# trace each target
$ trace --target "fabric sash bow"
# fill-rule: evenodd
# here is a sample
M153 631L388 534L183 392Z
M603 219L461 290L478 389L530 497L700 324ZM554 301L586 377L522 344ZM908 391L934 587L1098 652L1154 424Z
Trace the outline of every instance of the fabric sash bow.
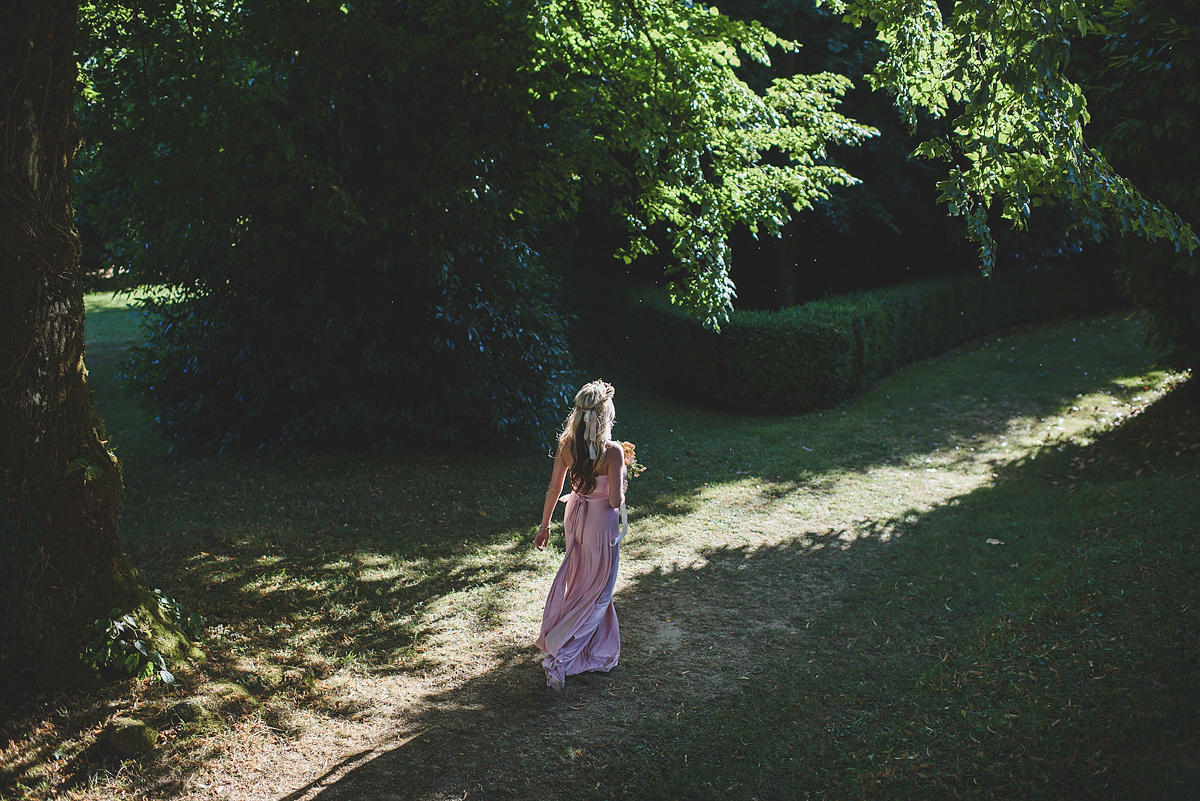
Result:
M568 504L568 514L564 520L564 529L574 537L576 544L581 542L586 506L589 501L587 496L579 495L580 501L572 507ZM624 501L619 508L620 524L617 535L611 542L611 546L616 546L625 538L629 529L627 508ZM559 502L568 502L572 494L577 494L572 492L563 495L559 498ZM594 499L598 502L607 499Z

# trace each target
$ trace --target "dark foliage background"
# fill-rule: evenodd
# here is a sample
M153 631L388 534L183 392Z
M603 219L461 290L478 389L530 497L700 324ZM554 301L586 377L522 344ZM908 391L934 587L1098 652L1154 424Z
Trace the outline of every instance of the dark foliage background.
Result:
M821 297L940 274L977 272L977 266L963 230L938 206L935 185L944 175L944 168L909 157L918 140L915 132L904 123L887 92L872 92L864 79L882 56L882 45L875 37L873 28L851 26L829 7L779 0L741 0L721 7L733 16L758 19L783 36L802 43L798 51L778 53L771 67L749 64L743 72L752 84L764 84L777 74L826 70L849 76L856 82L843 101L845 114L875 127L880 134L855 147L831 147L828 156L862 183L838 189L810 213L795 217L778 237L754 237L744 227L735 234L735 277L739 290L739 308L777 309ZM922 125L935 128L940 123L926 117Z
M853 143L874 134L835 110L848 81L835 73L778 76L758 92L747 91L733 70L779 41L764 27L688 5L434 1L419 4L195 0L154 6L118 0L87 5L81 55L85 78L79 207L88 240L111 258L106 268L170 290L151 306L147 339L127 377L153 403L164 426L190 445L282 447L304 443L341 446L548 441L566 396L568 324L558 277L583 219L615 231L602 252L659 259L681 302L712 323L727 313L730 298L728 230L739 222L775 233L791 213L826 198L850 177L821 156L827 142Z
M83 6L79 51L85 81L79 113L84 141L76 195L86 259L94 270L167 287L147 316L147 340L126 375L180 442L199 447L394 446L548 441L568 394L571 354L610 322L602 288L631 283L667 283L672 296L711 327L727 319L735 284L742 309L783 309L808 300L933 276L977 274L980 263L1015 273L1078 256L1083 238L1119 229L1179 239L1177 221L1112 177L1071 138L1083 95L1050 73L1071 60L1092 101L1088 136L1135 182L1195 221L1195 161L1185 144L1195 122L1195 9L1188 3L1069 5L1035 21L1025 7L972 0L942 9L957 44L944 64L929 64L918 37L896 40L905 12L893 3L820 6L782 0L734 0L719 14L685 4L436 0L418 4L191 0L181 3L103 0ZM1087 256L1099 281L1120 262L1128 295L1155 313L1154 336L1178 365L1194 364L1200 348L1196 262L1166 246L1122 245L1114 259ZM982 25L989 25L986 47L968 45ZM871 73L888 91L869 91ZM868 23L847 25L844 10ZM1037 64L1010 55L1039 53Z
M877 128L879 135L853 147L832 146L828 157L862 183L836 189L829 199L816 205L812 213L796 216L784 229L782 237L753 237L744 227L735 234L735 277L739 292L739 308L778 309L817 298L936 276L979 274L976 245L968 240L963 223L949 216L938 197L937 183L948 177L946 164L915 157L912 152L923 139L945 135L952 127L947 118L920 113L914 126L905 121L888 92L871 90L867 79L885 53L873 26L852 26L828 6L789 0L739 0L721 5L723 11L739 18L757 19L786 38L802 43L797 52L779 52L770 67L750 63L742 72L752 84L762 84L778 73L830 71L852 77L856 86L846 94L842 106L846 115ZM1064 262L1082 250L1076 215L1060 204L1041 205L1029 227L1018 231L995 213L991 217L1000 270L1022 270Z
M1109 156L1114 166L1154 197L1166 203L1193 227L1200 223L1200 167L1195 144L1200 122L1200 4L1184 0L1143 0L1109 11L1105 18L1109 32L1084 52L1080 64L1090 88L1092 118L1089 133ZM1141 307L1151 312L1151 336L1173 366L1193 368L1200 364L1200 259L1166 242L1151 243L1128 237L1113 241L1111 255L1126 293Z
M99 54L89 66L93 91L82 107L81 206L92 228L102 231L111 254L141 282L166 283L173 291L152 305L147 339L127 375L134 386L153 399L163 425L187 443L212 448L239 445L274 447L304 443L355 446L529 440L546 436L563 398L564 375L570 366L555 280L547 266L548 241L528 221L554 218L519 207L519 202L554 202L534 186L555 170L545 132L529 123L528 100L510 80L530 58L516 45L529 37L513 27L529 16L485 4L446 2L417 8L377 2L368 13L344 14L336 3L281 4L246 2L236 14L213 16L211 4L160 14L141 5L95 7L83 52Z

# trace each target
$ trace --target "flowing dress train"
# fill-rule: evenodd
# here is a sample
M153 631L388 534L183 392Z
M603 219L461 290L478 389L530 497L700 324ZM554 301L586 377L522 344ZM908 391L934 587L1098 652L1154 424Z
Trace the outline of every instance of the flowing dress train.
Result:
M549 684L553 681L562 684L567 676L589 671L608 671L617 664L620 648L618 621L612 599L619 561L619 513L609 503L608 475L598 475L594 492L584 495L572 491L567 502L564 524L565 534L565 556L551 587L545 606L537 646L547 654L542 663Z

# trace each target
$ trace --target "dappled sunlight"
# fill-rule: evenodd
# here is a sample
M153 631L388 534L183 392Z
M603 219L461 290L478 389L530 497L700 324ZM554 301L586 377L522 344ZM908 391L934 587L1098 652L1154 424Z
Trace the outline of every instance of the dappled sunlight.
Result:
M995 662L973 652L972 627L993 617L992 606L1015 581L1038 583L1046 571L1062 569L1060 554L1102 544L1108 512L1083 513L1068 507L1069 491L1041 478L1072 460L1054 448L997 466L1000 476L922 512L909 510L889 519L857 519L832 528L800 532L790 539L697 546L687 562L639 564L617 593L625 644L621 665L607 676L578 676L566 701L547 708L533 700L538 674L519 648L499 657L491 670L445 690L404 731L424 734L377 750L369 764L298 791L287 798L350 799L400 780L415 798L439 798L468 790L485 796L503 790L528 796L602 788L601 796L617 795L632 770L648 798L659 781L681 793L733 775L756 783L738 790L739 797L813 786L841 788L850 769L889 778L907 774L917 788L932 763L943 765L943 781L999 769L993 781L1044 781L1045 772L1083 787L1110 786L1104 772L1120 766L1120 754L1103 750L1107 739L1132 725L1107 704L1080 702L1125 680L1117 671L1155 670L1154 655L1125 664L1112 644L1128 635L1089 616L1077 636L1067 630ZM1072 535L1094 544L1082 547L1046 534L1042 499L1023 504L1029 494L1047 496L1059 523L1086 519ZM937 668L956 663L949 682L963 693L994 681L1001 689L979 706L957 698L946 704ZM897 699L930 682L935 701L915 710ZM1052 719L1030 715L1026 692L1040 692L1053 707ZM1151 704L1138 713L1150 728L1168 712ZM1062 747L1046 745L1052 720L1063 723ZM907 553L907 570L888 575L887 565ZM1044 759L1005 759L1037 747ZM1075 593L1116 594L1081 582ZM1063 626L1061 609L1040 612ZM880 784L871 796L888 798L887 784ZM956 738L978 745L953 751ZM1002 525L1007 542L990 543Z
M927 600L929 577L879 584L898 548L965 548L976 580L993 589L1016 574L1022 528L995 499L1011 477L1037 475L1047 456L1101 438L1149 407L1181 377L1147 369L1137 353L1065 376L1051 366L1047 376L1009 359L1016 346L1041 358L1086 320L989 341L902 371L849 405L810 415L749 419L685 409L654 398L623 405L621 435L635 441L648 470L629 487L631 533L623 545L616 597L624 647L621 663L610 675L573 677L567 703L546 702L534 639L545 595L562 554L560 506L550 549L534 551L531 539L550 460L510 456L233 456L130 461L124 530L145 576L206 616L208 664L187 685L234 723L213 738L219 749L158 768L178 783L172 795L201 799L213 786L245 787L245 797L280 799L351 798L404 785L415 799L469 791L469 778L538 796L548 775L577 787L615 761L611 748L650 726L755 702L761 683L779 674L814 698L847 667L847 654L865 654L863 664L900 674L933 658L937 646L904 632L936 632L958 612L932 603L919 618L836 632L831 622L866 599ZM295 759L325 765L305 788L271 783L263 763L295 776ZM223 759L256 731L253 765ZM806 735L841 749L854 739L822 729ZM713 749L747 753L729 734L714 729ZM966 513L973 521L960 542L944 532ZM543 735L552 728L566 752L545 752ZM348 752L370 754L336 769ZM246 689L221 689L224 679Z

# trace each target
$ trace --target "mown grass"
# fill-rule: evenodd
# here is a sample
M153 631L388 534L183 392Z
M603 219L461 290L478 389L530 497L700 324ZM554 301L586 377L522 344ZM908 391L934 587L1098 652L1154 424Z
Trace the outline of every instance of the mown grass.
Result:
M601 786L622 785L627 796L641 798L774 798L830 796L884 798L1196 798L1200 788L1196 759L1200 749L1200 618L1197 455L1200 445L1193 398L1169 397L1135 419L1086 445L1063 444L1001 469L995 483L895 525L888 543L857 542L859 567L874 563L866 576L844 566L847 586L825 614L795 624L803 636L776 638L764 645L773 652L770 664L751 673L753 688L728 705L697 708L678 722L646 726L633 735L610 764ZM751 564L786 560L779 552L751 556Z
M150 418L120 389L115 367L138 330L125 304L92 295L88 320L90 383L125 468L127 495L120 526L126 547L146 578L209 619L207 673L242 682L263 706L246 707L286 738L303 738L307 709L341 722L371 715L367 690L347 699L330 688L339 674L371 681L443 671L490 643L498 665L433 697L411 725L422 737L347 774L329 797L366 797L360 787L405 786L416 797L472 796L686 798L1098 798L1193 798L1197 791L1198 664L1196 511L1200 468L1194 389L1151 365L1134 318L1076 320L997 335L904 370L846 406L805 416L743 418L686 408L644 391L609 364L605 377L618 379L618 436L635 441L647 470L630 491L634 533L624 548L618 603L629 657L601 683L584 680L567 707L539 708L503 687L539 683L531 642L540 596L560 554L529 548L550 462L543 455L519 453L356 455L182 455L154 433ZM156 786L168 798L221 759L201 749L136 771L118 769L69 724L73 712L57 723L69 759L51 760L55 738L27 734L23 766L6 779L51 788L101 769L127 776L100 780L99 787ZM489 636L529 631L523 642L497 646Z
M818 615L791 621L793 631L763 641L770 662L747 666L748 689L725 704L692 706L674 721L641 726L609 759L593 797L676 798L1186 798L1200 797L1200 547L1196 515L1200 507L1200 431L1196 388L1185 385L1149 404L1151 386L1172 386L1169 376L1120 368L1116 351L1091 361L1073 346L1117 333L1105 321L1081 321L1068 343L1059 325L997 340L913 368L841 411L800 442L822 443L822 433L841 445L840 454L817 475L898 461L929 463L936 470L955 469L955 450L992 449L993 480L944 504L889 519L874 518L865 500L868 536L855 539L852 558L828 560L843 589ZM743 580L768 585L777 566L795 561L790 545L741 555ZM1030 411L1059 431L1034 449L1023 437ZM762 421L763 444L778 434L779 423ZM1003 362L1023 363L1019 376L1004 372ZM797 467L756 471L778 478ZM1002 412L1015 403L1022 408L1016 417Z

